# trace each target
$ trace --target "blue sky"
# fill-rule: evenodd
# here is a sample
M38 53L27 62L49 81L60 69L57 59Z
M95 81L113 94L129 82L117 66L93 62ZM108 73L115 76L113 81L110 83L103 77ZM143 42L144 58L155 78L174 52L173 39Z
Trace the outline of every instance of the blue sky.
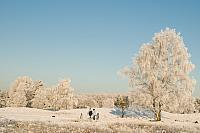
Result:
M196 0L185 1L173 0L164 1L152 0L145 1L139 0L104 0L98 1L90 0L68 0L38 0L30 1L24 0L12 1L0 0L0 88L8 88L13 80L20 76L26 75L31 77L35 80L39 79L44 81L47 86L56 85L57 81L64 78L71 78L73 87L80 92L128 92L128 83L127 79L122 79L117 75L117 71L123 67L131 64L132 58L138 51L142 43L149 42L155 33L166 27L171 27L182 33L185 42L192 56L192 61L196 66L196 70L192 73L199 83L200 68L199 70L200 63L199 59L200 55L200 44L200 18L199 14L200 10L200 1ZM195 90L194 95L200 96L200 90Z

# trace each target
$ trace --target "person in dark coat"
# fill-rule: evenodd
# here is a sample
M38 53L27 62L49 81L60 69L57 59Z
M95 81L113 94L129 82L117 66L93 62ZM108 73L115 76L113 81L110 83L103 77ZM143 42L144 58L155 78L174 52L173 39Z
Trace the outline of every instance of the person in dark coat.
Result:
M93 114L93 113L90 107L88 114L91 119Z
M95 120L96 116L96 112L94 108L92 113L93 115L93 120Z
M96 118L96 120L99 120L99 113L97 113Z

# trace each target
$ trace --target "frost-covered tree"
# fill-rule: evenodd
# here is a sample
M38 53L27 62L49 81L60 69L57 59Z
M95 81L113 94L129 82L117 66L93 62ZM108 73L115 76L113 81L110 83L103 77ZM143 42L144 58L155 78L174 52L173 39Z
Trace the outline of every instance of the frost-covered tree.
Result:
M51 106L50 100L52 95L51 90L50 88L41 88L43 89L39 89L36 91L34 99L32 101L32 106L33 108L44 109L50 108Z
M189 54L181 36L173 29L166 28L166 30L160 32L155 34L151 43L144 44L141 48L138 54L133 61L133 66L130 68L124 68L123 72L129 79L129 83L131 88L140 92L136 95L134 95L135 102L141 104L146 104L146 106L152 107L155 113L155 120L161 120L161 110L162 108L167 111L181 113L187 113L193 111L194 109L192 94L195 84L195 80L190 77L190 72L194 69L194 65L190 62L190 54ZM145 100L140 98L140 96L145 98Z
M8 95L7 91L1 91L0 89L0 108L5 107L6 107L6 102Z
M32 101L35 95L35 92L42 87L43 87L43 85L42 81L31 81L33 80L29 77L25 76L21 77L18 77L14 82L11 87L8 91L8 95L7 104L8 106L21 107L31 107Z
M55 87L49 88L45 88L37 90L36 93L35 98L31 101L33 102L32 105L34 108L47 109L57 110L64 109L72 109L73 107L73 92L75 90L71 87L70 82L72 81L68 80L63 80L59 82L59 84Z
M55 108L62 109L72 109L73 107L73 93L74 89L72 88L70 84L71 82L71 80L62 80L62 82L61 80L56 88L55 87L54 94L55 94L54 97L55 101L54 104Z
M195 103L194 101L196 112L200 113L200 98L195 98Z
M28 102L26 96L26 92L31 88L32 82L33 82L31 78L24 76L25 77L20 77L15 80L11 87L8 91L8 94L9 98L7 102L8 106L21 107L26 107L26 106Z
M73 90L74 90L70 85L71 80L64 80L60 81L58 85L56 87L48 88L45 87L42 81L38 80L36 81L32 81L32 79L26 76L22 77L20 77L16 79L9 90L4 94L7 94L6 99L6 106L17 107L31 107L45 109L43 108L56 110L63 109L69 109L73 108ZM4 100L5 101L2 96L3 92L0 96L2 97L1 100L0 98L2 105Z
M44 85L42 81L38 80L36 82L35 80L32 84L29 89L25 90L25 94L27 102L26 108L27 107L32 107L32 101L34 98L36 94L37 89L38 90L42 90L40 89L44 88Z

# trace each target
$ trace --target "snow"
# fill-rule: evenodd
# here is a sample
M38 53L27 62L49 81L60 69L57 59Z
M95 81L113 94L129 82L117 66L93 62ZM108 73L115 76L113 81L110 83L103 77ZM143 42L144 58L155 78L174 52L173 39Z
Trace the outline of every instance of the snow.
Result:
M147 108L145 108L138 106L134 106L127 108L124 113L125 113L125 117L136 118L151 119L155 118L154 117L154 115L153 111ZM121 113L121 110L118 108L114 108L112 111L112 113L115 115L119 115L120 117Z
M7 107L5 108L0 108L0 116L11 120L22 121L34 121L49 122L59 124L64 124L67 122L71 122L80 121L80 116L81 112L83 115L83 119L81 120L86 122L91 120L89 119L88 114L88 109L78 109L66 110L54 111L38 109L32 108L20 107ZM99 114L100 112L100 119L101 121L105 121L112 120L119 117L120 116L113 115L110 113L112 109L108 108L97 108L96 110ZM51 117L54 116L56 117Z
M89 118L88 113L88 109L76 109L55 111L45 110L33 108L19 107L7 107L5 108L0 108L0 131L8 132L18 130L16 131L22 132L25 130L35 132L64 132L63 129L67 132L87 132L85 131L92 132L126 132L131 133L135 131L139 131L141 132L148 133L160 131L173 132L185 132L198 133L200 129L200 114L175 114L164 112L162 112L162 121L158 122L153 121L152 117L152 111L142 108L129 108L125 113L125 118L121 118L121 114L119 110L115 108L95 108L96 112L100 114L100 119L96 121ZM80 119L80 116L81 112L84 118ZM12 122L17 122L17 124L12 124ZM22 125L18 127L14 127L17 125ZM197 121L199 123L194 123Z
M0 116L7 119L19 121L37 121L49 123L61 124L65 124L68 122L81 122L79 121L86 122L93 122L93 120L89 119L88 113L88 109L78 109L66 110L54 111L38 109L33 108L19 107L8 107L4 108L0 108ZM103 123L108 122L123 122L128 121L139 122L143 122L152 123L148 120L152 120L150 116L152 115L150 111L148 110L131 109L129 108L127 112L126 110L125 117L127 118L120 118L120 114L119 110L111 108L96 108L96 112L100 114L100 118L97 122ZM172 124L174 123L178 125L190 125L195 124L194 122L198 121L199 124L200 120L200 115L199 113L191 114L174 114L166 112L162 112L162 123L168 124ZM83 119L80 120L80 116L81 112L83 115ZM51 117L54 116L56 117Z

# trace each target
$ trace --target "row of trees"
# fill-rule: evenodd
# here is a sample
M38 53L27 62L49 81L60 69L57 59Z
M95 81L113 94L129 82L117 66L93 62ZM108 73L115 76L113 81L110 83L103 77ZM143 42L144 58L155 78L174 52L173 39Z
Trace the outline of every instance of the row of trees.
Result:
M64 109L81 108L94 107L98 108L105 107L113 107L114 105L114 100L117 95L118 94L111 94L113 95L105 94L74 94L74 90L71 86L70 84L71 80L63 80L59 82L57 86L53 87L46 87L43 82L39 80L34 81L29 77L26 76L22 77L18 77L13 83L9 89L2 92L0 92L0 107L29 107L43 109L48 109L55 110Z
M118 94L113 94L114 93L110 94L75 94L74 97L74 108L85 108L89 107L98 108L110 108L114 107L114 103L115 99L116 98Z
M50 109L54 110L65 109L69 109L73 108L73 93L74 89L70 86L70 80L64 80L60 81L56 87L49 88L45 87L42 81L34 81L30 78L26 76L22 77L20 77L15 80L10 89L1 93L1 105L2 107L6 106L15 107L32 107L42 109Z

